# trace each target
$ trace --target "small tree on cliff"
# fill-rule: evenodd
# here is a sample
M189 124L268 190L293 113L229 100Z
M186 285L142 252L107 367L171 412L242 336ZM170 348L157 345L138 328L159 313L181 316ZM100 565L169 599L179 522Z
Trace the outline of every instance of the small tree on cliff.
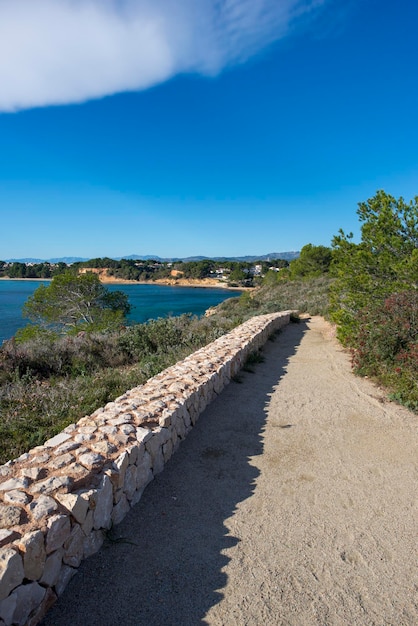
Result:
M93 273L77 274L71 271L67 271L52 279L50 285L41 285L33 294L24 305L23 315L42 328L47 328L66 333L75 333L82 330L89 331L98 331L109 330L119 327L131 309L126 295L121 291L111 292L101 284L97 275Z

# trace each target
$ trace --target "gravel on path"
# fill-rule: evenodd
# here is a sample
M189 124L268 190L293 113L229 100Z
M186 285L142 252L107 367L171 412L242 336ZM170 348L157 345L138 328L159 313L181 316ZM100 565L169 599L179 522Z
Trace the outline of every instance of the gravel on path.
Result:
M386 400L383 392L366 380L352 375L348 357L332 336L329 325L321 318L315 318L291 325L263 349L264 361L235 381L210 405L164 470L148 487L141 501L113 531L101 552L84 562L62 596L44 620L43 626L114 626L191 626L202 624L217 626L416 626L418 622L416 548L415 544L417 456L416 415Z

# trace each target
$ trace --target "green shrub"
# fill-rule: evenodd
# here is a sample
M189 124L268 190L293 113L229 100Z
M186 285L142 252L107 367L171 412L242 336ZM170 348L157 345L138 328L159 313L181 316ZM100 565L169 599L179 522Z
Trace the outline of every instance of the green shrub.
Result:
M391 295L382 304L376 303L364 308L358 315L358 331L353 339L352 355L353 367L358 374L375 377L392 390L392 397L411 408L418 410L418 293L415 289Z

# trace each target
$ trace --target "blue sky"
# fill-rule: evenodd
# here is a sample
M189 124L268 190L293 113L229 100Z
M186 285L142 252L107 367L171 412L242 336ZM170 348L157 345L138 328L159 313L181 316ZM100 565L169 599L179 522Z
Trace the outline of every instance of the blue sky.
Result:
M374 195L378 188L409 200L418 194L418 4L410 0L215 0L82 0L0 0L0 258L145 255L174 256L228 256L297 250L307 243L328 245L340 227L358 236L357 203Z

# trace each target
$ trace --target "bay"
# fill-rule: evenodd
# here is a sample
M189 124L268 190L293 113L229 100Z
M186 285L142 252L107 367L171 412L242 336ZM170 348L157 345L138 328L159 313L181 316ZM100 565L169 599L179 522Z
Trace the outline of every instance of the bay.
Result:
M138 323L157 318L172 315L176 316L185 313L190 313L200 316L210 307L215 306L228 298L236 296L237 292L221 288L176 287L150 284L126 284L124 285L107 285L110 291L120 290L128 295L132 310L128 317L128 323ZM28 298L40 284L48 284L48 281L36 280L0 280L0 344L5 340L11 338L17 330L27 324L27 320L22 317L22 307Z

